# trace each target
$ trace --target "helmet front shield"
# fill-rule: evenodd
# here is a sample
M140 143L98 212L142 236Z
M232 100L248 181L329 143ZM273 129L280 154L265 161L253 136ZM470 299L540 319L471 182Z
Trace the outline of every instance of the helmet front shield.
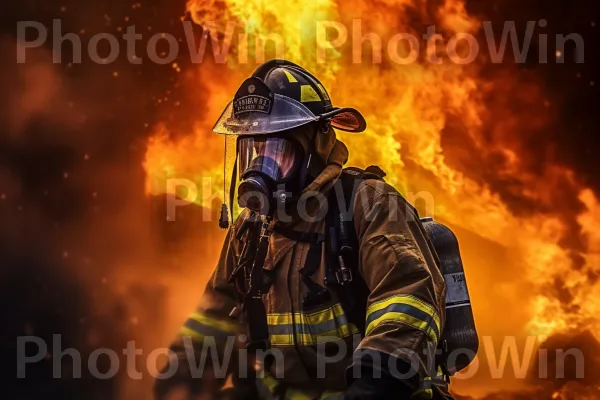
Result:
M235 94L233 101L229 103L213 128L214 133L229 135L256 135L277 133L301 126L318 120L317 116L308 108L300 102L294 99L274 92L259 78L253 77L245 80Z
M251 95L236 99L229 103L213 128L213 132L226 135L252 135L271 134L284 131L305 125L320 120L306 106L288 97L272 93L272 98L264 98Z

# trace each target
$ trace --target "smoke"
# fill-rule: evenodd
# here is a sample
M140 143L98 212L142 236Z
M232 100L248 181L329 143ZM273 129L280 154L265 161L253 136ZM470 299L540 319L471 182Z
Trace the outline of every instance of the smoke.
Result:
M1 344L3 359L9 360L0 370L7 383L0 391L7 397L30 398L79 398L83 392L86 398L148 398L151 377L146 374L143 381L131 381L122 373L109 380L94 379L84 368L83 379L70 379L72 359L56 353L52 346L54 333L60 335L62 349L73 348L80 352L84 367L91 352L104 346L120 353L132 339L144 352L140 359L141 366L152 349L166 346L201 294L203 285L216 260L222 236L214 221L204 221L204 210L194 205L178 211L178 223L166 222L165 196L148 197L145 193L145 173L142 167L149 133L158 120L179 126L178 111L160 109L154 100L169 94L176 98L178 92L164 71L176 74L169 66L132 70L118 63L113 66L53 64L51 51L46 48L29 49L25 65L14 62L18 42L7 34L0 39L0 144L0 251L2 258L0 269L0 303L3 309ZM28 370L27 379L15 380L16 340L25 334L41 337L49 346L47 358ZM55 362L63 366L63 380L52 380ZM161 77L154 84L148 75Z

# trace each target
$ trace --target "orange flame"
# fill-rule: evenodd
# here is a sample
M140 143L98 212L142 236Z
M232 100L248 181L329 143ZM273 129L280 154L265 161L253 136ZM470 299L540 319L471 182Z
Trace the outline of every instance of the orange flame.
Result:
M362 35L374 31L381 39L384 53L388 40L396 33L405 32L421 37L420 26L435 24L446 38L458 33L479 34L480 22L468 13L463 0L447 0L437 7L424 0L381 1L376 3L369 0L303 2L286 0L189 0L188 9L196 23L220 27L213 37L226 38L226 22L234 20L243 36L233 36L234 51L230 53L226 65L204 64L199 67L205 80L209 77L207 111L195 121L196 128L175 140L165 125L156 127L156 135L149 141L146 162L148 194L165 193L167 178L185 178L197 182L205 176L215 178L215 187L222 186L222 139L210 133L210 128L241 81L253 71L258 54L250 46L238 46L250 36L268 42L269 34L278 33L285 41L285 58L298 63L319 77L330 92L334 104L357 107L365 116L370 127L364 134L339 134L350 150L350 164L363 167L376 163L388 173L388 181L404 193L419 198L426 191L434 198L434 206L426 211L456 227L462 228L506 249L502 260L478 252L476 240L460 237L479 331L484 334L494 333L536 335L542 340L552 334L581 329L600 330L600 204L592 191L580 186L570 169L548 163L542 172L533 172L523 140L544 129L549 123L548 103L540 86L533 81L522 81L510 72L499 72L491 78L484 75L485 57L478 57L473 64L461 65L445 60L440 66L423 60L403 66L385 58L380 63L373 63L371 57L376 47L361 40L363 64L354 64L352 58L357 50L349 36L347 45L327 51L327 63L318 62L315 21L335 21L344 25L351 37L353 18L361 16ZM557 192L585 210L579 215L554 205L552 201ZM514 202L527 202L537 206L525 213L516 209ZM516 114L509 104L516 100L531 107ZM581 239L579 248L567 242L574 229ZM485 177L511 183L503 187L510 197ZM252 62L247 64L239 63L240 52ZM271 42L266 51L273 53L277 46ZM203 206L211 206L201 197L196 201ZM398 52L409 52L399 44Z

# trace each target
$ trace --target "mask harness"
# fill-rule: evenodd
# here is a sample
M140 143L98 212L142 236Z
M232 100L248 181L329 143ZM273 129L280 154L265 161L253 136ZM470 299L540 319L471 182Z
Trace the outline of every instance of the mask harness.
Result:
M278 204L283 205L289 204L298 199L302 189L306 186L309 179L309 169L315 144L311 144L309 150L300 155L300 145L291 140L271 137L266 139L256 139L257 146L267 147L273 144L278 145L284 144L289 154L274 156L259 154L242 166L241 182L238 188L238 202L241 208L247 208L260 215L272 218ZM239 167L247 157L246 153L240 161L241 141L250 139L245 138L239 138L236 145L236 154L231 176L229 192L229 211L225 201L220 208L219 227L226 230L229 226L229 212L231 211L233 219L233 200L235 196ZM292 160L285 161L286 156L290 156ZM226 168L224 165L224 182L226 182L225 175ZM288 163L282 168L279 164L285 164Z

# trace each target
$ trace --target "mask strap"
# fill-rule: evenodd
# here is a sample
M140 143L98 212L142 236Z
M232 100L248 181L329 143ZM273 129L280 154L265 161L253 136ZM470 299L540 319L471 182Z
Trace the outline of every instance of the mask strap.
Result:
M300 171L299 181L300 191L301 191L306 187L308 183L308 179L310 164L312 161L312 157L315 150L315 144L313 139L310 143L302 163L302 167ZM319 129L317 126L316 132L317 136L319 133Z
M237 146L237 140L236 143L236 154L230 182L229 201L229 210L228 212L226 201L225 198L221 207L221 211L219 221L219 227L226 230L229 226L229 211L231 211L231 216L232 222L234 217L233 212L233 198L235 195L235 187L237 180L238 155ZM224 181L224 197L225 195L225 175L227 159L226 154L227 143L227 139L225 135L225 148L224 171L223 177Z

